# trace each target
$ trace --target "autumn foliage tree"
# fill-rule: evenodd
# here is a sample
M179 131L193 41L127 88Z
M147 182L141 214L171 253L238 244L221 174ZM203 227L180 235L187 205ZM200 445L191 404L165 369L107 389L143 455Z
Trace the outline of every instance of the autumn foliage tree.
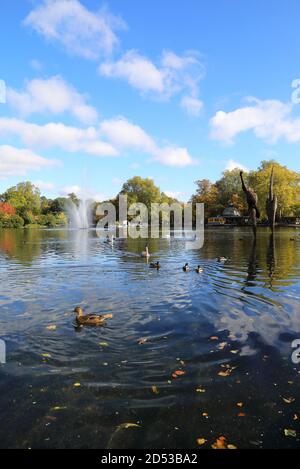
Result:
M10 204L6 202L0 202L0 212L4 214L6 214L12 216L16 214L16 209Z

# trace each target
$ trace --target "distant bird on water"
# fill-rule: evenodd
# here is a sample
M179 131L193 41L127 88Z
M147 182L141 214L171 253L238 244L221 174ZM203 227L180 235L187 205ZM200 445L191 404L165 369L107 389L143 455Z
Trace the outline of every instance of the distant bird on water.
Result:
M187 262L183 267L183 271L186 272L188 272L190 269L189 265Z
M148 248L148 244L147 246L146 244L145 249L143 252L142 250L141 257L146 257L146 258L150 257L149 249Z

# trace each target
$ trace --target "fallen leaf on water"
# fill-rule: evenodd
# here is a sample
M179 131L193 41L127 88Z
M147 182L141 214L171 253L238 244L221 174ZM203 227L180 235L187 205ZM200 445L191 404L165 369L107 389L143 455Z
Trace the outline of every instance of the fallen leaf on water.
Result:
M153 393L155 394L159 394L159 392L157 386L153 385L151 388Z
M51 358L51 354L47 353L43 353L41 356L45 358Z
M56 330L57 328L57 326L55 325L48 325L46 328L47 330L52 331Z
M230 353L235 354L236 354L240 351L238 350L230 350Z
M117 427L120 428L124 428L126 429L134 427L140 427L140 425L133 423L125 423L121 424Z
M186 372L182 370L176 370L174 373L179 376L186 374Z
M293 420L298 420L298 416L299 415L295 414L294 413Z
M288 404L289 404L293 403L296 399L292 397L284 398L283 396L283 401Z
M227 440L226 437L222 436L220 436L212 446L213 449L237 449L237 447L235 445L231 444L227 444Z
M56 406L51 409L55 411L63 410L67 408L66 406Z
M108 343L106 342L99 342L99 346L106 347L108 346Z
M230 375L231 373L231 372L229 369L225 371L220 371L218 374L219 376L226 377Z
M205 438L199 438L196 440L198 445L200 445L200 446L205 444L207 441Z
M46 420L51 421L56 421L57 419L57 417L49 415L46 415L45 418Z
M200 387L196 389L196 392L201 393L205 393L206 391L206 389Z
M81 383L77 382L73 384L73 387L80 387L81 385Z
M219 337L217 336L212 336L211 335L210 340L219 340Z
M138 340L138 344L141 345L147 342L148 339L146 338L142 338Z
M226 438L224 436L220 436L215 442L212 446L213 449L226 449L227 445L226 444Z
M237 405L239 407L243 407L243 403L242 402L238 402Z
M291 429L284 429L284 432L285 436L290 437L296 437L297 435L295 430Z
M222 350L226 347L227 343L228 342L220 342L222 343L218 344L218 349Z
M238 417L244 417L247 415L245 413L241 412L239 414L238 412Z

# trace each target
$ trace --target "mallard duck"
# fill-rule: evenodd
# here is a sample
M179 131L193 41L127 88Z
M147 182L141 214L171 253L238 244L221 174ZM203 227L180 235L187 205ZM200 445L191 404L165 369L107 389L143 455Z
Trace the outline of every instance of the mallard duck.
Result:
M161 267L159 261L156 262L154 263L155 262L151 262L149 266L151 268L161 269L159 268Z
M223 256L220 256L217 258L218 262L224 262L228 261L228 258Z
M84 315L81 307L77 307L73 310L76 314L76 320L77 324L82 325L89 325L93 326L102 325L105 323L105 320L113 317L113 315L111 314L98 315L93 313L91 314Z
M145 251L142 251L141 256L142 257L146 257L146 258L150 257L150 254L148 249L148 245L145 246Z
M202 273L204 269L203 269L199 264L195 270L197 273Z
M187 262L183 267L183 271L188 272L190 270L189 265Z

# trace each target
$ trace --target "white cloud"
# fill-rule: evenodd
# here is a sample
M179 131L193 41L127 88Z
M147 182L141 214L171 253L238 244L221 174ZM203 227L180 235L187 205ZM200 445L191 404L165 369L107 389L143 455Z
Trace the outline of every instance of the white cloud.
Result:
M163 146L159 146L152 137L145 132L142 128L137 125L131 123L122 117L120 117L102 122L101 127L102 133L110 140L113 145L121 150L123 148L136 148L150 155L152 160L157 161L165 165L181 167L193 164L193 160L186 148L181 148L174 145Z
M106 200L107 198L105 194L98 192L91 188L77 185L72 185L70 186L66 186L61 188L60 193L61 195L65 196L72 193L76 194L77 197L83 199L89 199L93 200L98 201Z
M56 160L49 160L35 153L30 150L22 148L16 148L12 146L6 145L2 145L0 148L0 174L5 177L12 176L22 176L26 175L28 171L38 171L47 168L52 167L60 163Z
M55 185L54 183L41 180L37 180L32 183L42 191L53 191L55 189Z
M212 138L228 144L233 144L236 136L241 133L252 130L257 137L269 143L276 143L280 138L284 139L289 143L300 142L300 118L296 118L291 115L293 108L292 103L286 104L276 100L266 100L264 101L253 98L248 98L248 102L252 104L235 110L230 112L218 111L210 121Z
M77 0L44 0L41 4L31 11L24 21L25 26L30 27L49 41L56 42L62 45L69 53L83 57L87 59L96 59L103 54L110 54L118 43L118 39L114 31L125 27L124 23L121 19L114 16L105 9L95 12L91 12Z
M187 113L188 114L195 117L199 116L200 113L203 106L203 102L197 98L195 98L191 96L184 96L181 100L181 106Z
M132 50L124 55L121 59L115 62L109 62L103 63L100 67L100 72L103 76L121 78L127 80L130 85L143 92L148 92L150 91L158 93L163 93L165 88L163 71L159 70L150 60L140 55L136 51Z
M118 151L111 144L100 139L100 131L94 127L90 127L82 129L77 127L67 126L61 123L50 123L43 125L35 124L16 119L0 118L0 135L7 135L18 136L24 144L31 148L48 148L57 147L72 153L81 151L96 156L114 156L118 155Z
M139 90L142 94L161 99L168 99L174 95L184 92L190 99L189 110L194 103L194 111L196 106L199 108L200 102L198 98L200 80L204 77L204 68L196 53L192 51L187 52L180 56L171 51L164 51L158 64L154 64L150 59L140 54L135 50L130 50L123 55L118 61L106 61L100 65L99 72L104 76L112 78L119 78L125 80L133 87ZM187 109L187 105L183 107Z
M116 147L123 148L129 148L135 147L140 148L148 152L151 152L155 146L154 140L139 126L131 123L123 117L118 117L113 119L104 121L101 123L100 127L102 134L106 136Z
M69 112L82 122L88 124L95 122L98 116L97 112L95 108L86 104L86 98L77 92L75 88L67 83L60 76L54 76L47 79L37 79L27 82L24 91L19 91L9 88L7 91L7 102L18 111L21 116L27 116L36 113L41 113L46 112L54 114L60 114L65 112Z
M240 163L235 161L231 159L226 162L225 170L231 171L235 169L239 169L246 172L249 172L249 169L245 166Z
M162 148L158 148L154 151L153 155L153 159L165 165L170 166L181 167L188 166L194 164L194 161L190 155L187 149L175 146L169 146Z
M32 149L39 148L51 148L56 147L71 153L82 152L90 155L111 157L120 155L124 149L128 149L139 150L143 153L150 155L152 161L156 161L165 165L183 167L194 163L192 158L189 154L187 149L171 144L161 146L148 134L139 126L131 123L121 116L114 119L103 121L97 127L79 128L65 125L61 123L49 123L44 125L40 125L26 122L22 120L6 118L0 118L0 135L18 137L22 143Z
M182 198L187 196L187 193L183 191L175 191L167 190L163 192L169 197L172 198L179 200L182 200Z

